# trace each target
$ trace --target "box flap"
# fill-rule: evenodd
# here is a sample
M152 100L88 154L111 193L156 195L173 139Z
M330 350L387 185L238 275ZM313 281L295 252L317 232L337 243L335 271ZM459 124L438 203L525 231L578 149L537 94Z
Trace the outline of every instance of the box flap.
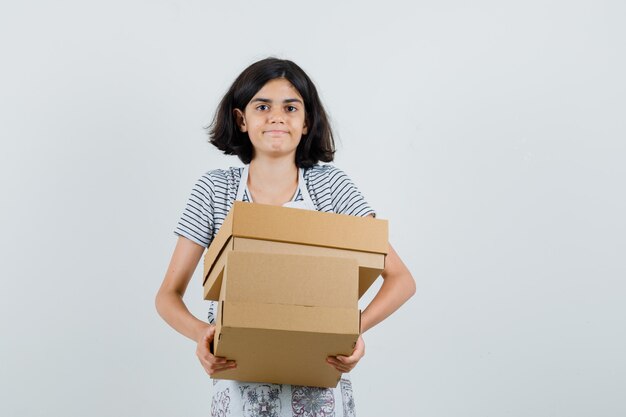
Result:
M219 256L212 266L207 266L207 258L205 255L205 263L204 270L205 268L204 285L204 299L217 301L219 298L227 256ZM233 248L234 242L234 238L230 237L223 246L222 254L228 254Z

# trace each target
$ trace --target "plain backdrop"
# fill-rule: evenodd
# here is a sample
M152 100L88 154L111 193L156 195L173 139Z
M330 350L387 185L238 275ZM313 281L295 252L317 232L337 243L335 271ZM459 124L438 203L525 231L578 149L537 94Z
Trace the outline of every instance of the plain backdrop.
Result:
M237 75L252 62L270 56L294 60L312 77L330 114L339 145L335 164L349 174L381 217L390 220L390 239L417 281L417 294L401 310L365 335L367 354L352 374L359 417L390 416L467 417L622 416L626 415L625 230L626 3L619 1L545 1L337 2L83 1L3 2L0 8L0 179L1 191L0 416L208 416L212 384L195 357L195 344L168 327L155 312L154 299L176 241L173 230L195 180L210 169L242 165L209 146L204 130L222 96ZM206 317L198 270L184 298L194 315ZM362 308L376 291L377 285L364 298Z

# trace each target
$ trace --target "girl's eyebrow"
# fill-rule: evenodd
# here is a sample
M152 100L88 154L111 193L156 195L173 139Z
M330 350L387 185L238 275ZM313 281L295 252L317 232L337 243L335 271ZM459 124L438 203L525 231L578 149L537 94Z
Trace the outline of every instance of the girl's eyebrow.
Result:
M273 103L271 99L263 98L255 98L251 100L251 103L254 102ZM296 98L291 98L283 100L283 103L290 103L297 102L301 104L303 104L301 100Z

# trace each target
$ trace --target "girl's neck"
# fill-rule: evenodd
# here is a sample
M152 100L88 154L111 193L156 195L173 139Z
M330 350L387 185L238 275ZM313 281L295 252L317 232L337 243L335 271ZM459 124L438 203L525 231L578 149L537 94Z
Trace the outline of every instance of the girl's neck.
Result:
M285 179L289 179L296 178L298 170L292 155L290 158L270 158L258 156L251 161L249 171L251 177L262 182L285 182Z
M267 203L282 204L290 200L298 184L298 169L295 163L293 155L288 158L270 158L257 156L250 162L248 182L248 188L252 192L254 201Z

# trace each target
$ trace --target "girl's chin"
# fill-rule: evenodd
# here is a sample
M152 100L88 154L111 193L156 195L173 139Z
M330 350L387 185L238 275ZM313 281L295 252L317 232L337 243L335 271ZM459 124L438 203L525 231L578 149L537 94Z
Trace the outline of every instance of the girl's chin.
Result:
M287 152L293 150L288 148L282 144L272 144L272 145L270 148L271 151L280 152Z
M269 157L275 158L277 157L281 157L285 156L292 155L295 157L296 149L288 149L280 147L272 147L268 149L259 150L255 150L255 155L263 154Z
M293 141L289 141L282 138L271 138L274 140L258 142L255 144L260 146L254 146L256 154L266 154L273 157L286 155L295 154L297 147L297 143L293 143Z
M283 140L278 140L270 142L266 148L269 152L279 152L284 153L295 152L296 148L292 146L294 145L293 144Z

